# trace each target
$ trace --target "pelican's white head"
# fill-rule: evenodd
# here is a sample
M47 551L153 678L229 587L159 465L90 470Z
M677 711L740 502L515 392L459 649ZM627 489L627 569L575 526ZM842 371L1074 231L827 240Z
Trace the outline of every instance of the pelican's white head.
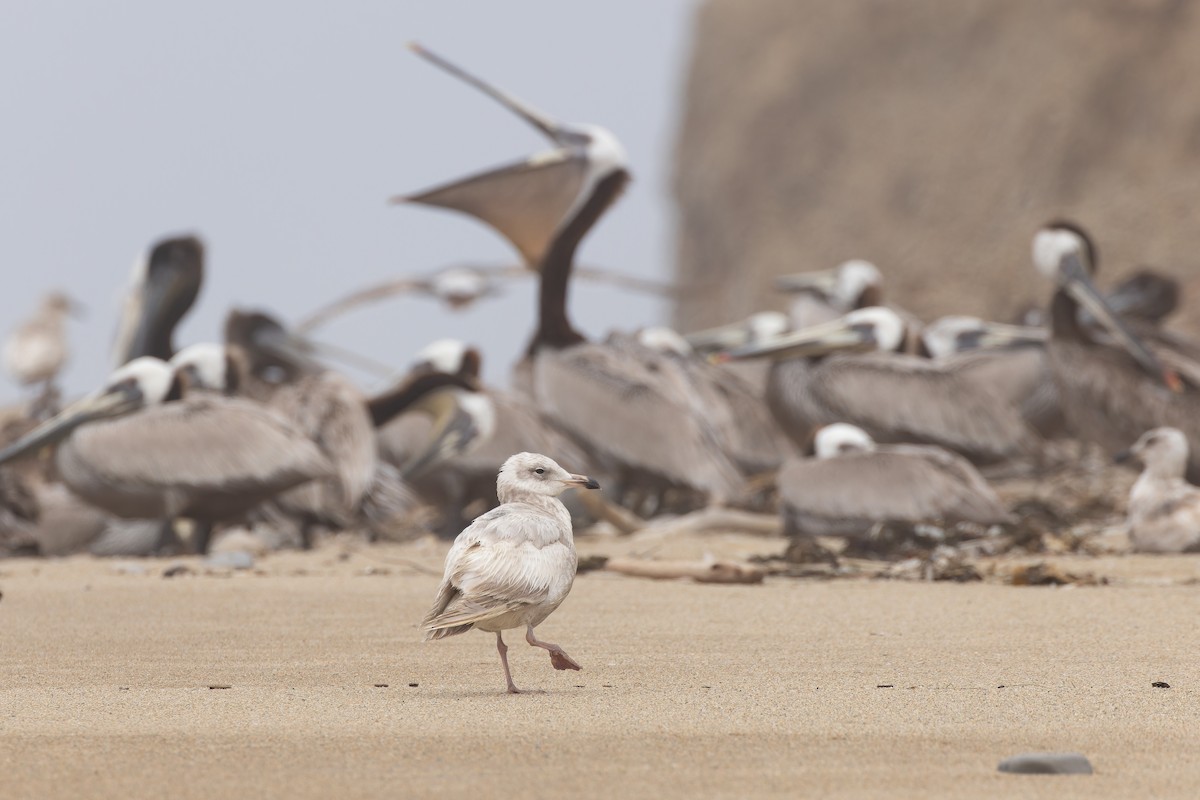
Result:
M638 342L643 346L658 352L676 355L682 357L687 357L693 354L693 348L684 337L672 329L664 326L653 326L640 329L637 334Z
M1032 257L1036 268L1043 277L1058 282L1061 278L1061 266L1064 258L1070 255L1076 255L1088 270L1094 269L1094 249L1086 233L1073 223L1055 222L1047 225L1038 230L1032 241Z
M164 401L170 392L174 378L174 371L168 363L153 357L139 357L120 367L111 373L99 395L107 395L119 392L137 395L140 406L156 405Z
M984 322L976 316L943 316L922 328L921 335L922 342L932 358L946 358L959 352L964 336L974 333L982 333L984 329Z
M497 486L499 500L503 503L518 501L531 495L554 497L569 488L578 487L597 489L600 484L587 476L569 473L547 456L524 452L509 457L504 463L498 475Z
M751 315L745 322L745 327L749 335L749 342L764 342L787 333L791 327L790 319L786 313L775 311L763 311Z
M853 309L865 292L871 288L881 289L883 282L883 275L873 263L860 259L854 259L843 262L836 269L836 278L834 297L842 309Z
M456 374L461 370L467 349L466 344L460 340L447 338L434 341L421 350L417 356L417 364L427 364L437 371L449 374Z
M861 428L845 423L835 423L824 426L817 431L814 441L814 448L817 459L827 459L854 452L873 452L876 446L874 440Z
M189 382L187 386L212 391L225 391L229 386L228 360L224 345L216 343L197 343L189 346L180 351L171 359L170 364L179 374L186 375Z
M853 329L869 329L877 350L885 352L899 351L904 341L906 327L903 320L895 311L883 306L875 306L848 312L843 318L845 325Z

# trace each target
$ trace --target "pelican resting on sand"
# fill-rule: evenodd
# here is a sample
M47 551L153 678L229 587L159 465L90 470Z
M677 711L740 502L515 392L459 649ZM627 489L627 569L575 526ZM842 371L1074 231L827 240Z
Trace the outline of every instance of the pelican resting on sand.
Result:
M169 364L152 357L139 357L113 372L103 389L86 396L0 452L0 465L60 440L55 462L63 482L80 498L112 514L129 519L190 519L198 524L192 540L203 550L213 523L238 516L282 491L330 474L331 465L311 441L282 418L255 402L210 394L186 395Z
M819 429L814 438L815 457L791 460L780 470L778 481L785 532L792 539L820 536L862 537L877 523L971 523L989 525L1012 521L1008 513L986 481L966 459L940 447L919 445L879 445L861 428L839 422Z
M422 623L426 641L463 633L473 628L494 633L509 693L520 693L512 679L501 631L525 626L527 643L548 650L555 670L582 668L557 645L537 639L533 629L560 605L569 593L576 573L577 560L570 515L557 496L570 487L599 488L598 482L588 477L569 473L548 457L532 453L520 453L507 458L497 478L497 491L501 505L479 517L458 536L446 558L444 575L433 604Z
M1131 489L1128 508L1128 523L1133 550L1140 552L1171 553L1200 551L1200 489L1184 479L1189 453L1187 437L1178 429L1161 426L1142 435L1130 449L1116 455L1119 462L1136 459L1143 464L1144 470Z

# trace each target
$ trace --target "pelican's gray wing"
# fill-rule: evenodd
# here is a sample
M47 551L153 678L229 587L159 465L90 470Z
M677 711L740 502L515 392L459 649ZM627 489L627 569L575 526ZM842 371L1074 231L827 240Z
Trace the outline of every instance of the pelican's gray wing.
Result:
M421 622L427 639L441 638L468 630L474 625L532 604L541 604L563 598L573 582L576 560L569 527L533 506L522 503L507 503L479 517L459 535L447 556L444 577L433 606Z
M726 450L746 474L777 469L786 458L795 454L795 449L774 418L763 399L741 375L725 368L694 359L685 362L694 382L712 394L712 406L725 408L721 428Z
M1027 345L1022 347L978 348L955 354L941 361L946 368L966 378L989 394L1005 398L1007 402L1019 409L1022 416L1042 437L1049 438L1063 434L1065 421L1057 387L1047 359L1044 345Z
M988 460L1016 456L1033 449L1035 438L1016 407L1006 397L981 390L968 377L923 358L886 353L832 356L820 363L820 378L810 382L810 390L830 418L813 420L818 424L846 421L863 428L878 441L934 443L977 458Z
M692 390L680 368L663 355L642 347L640 356L629 352L629 348L587 342L562 350L542 350L534 357L534 397L547 415L600 456L665 477L673 482L728 496L741 484L740 473L722 448L721 437L708 421L701 398Z
M417 194L396 198L402 201L442 207L470 215L491 226L512 243L531 268L540 264L558 226L572 206L583 187L587 169L587 160L581 155L565 150L553 150L513 164L456 181Z
M801 515L825 520L920 521L966 521L989 524L1007 521L1008 514L993 491L973 467L961 457L939 448L901 445L892 447L882 446L877 451L849 453L826 459L800 459L789 461L778 474L781 501Z

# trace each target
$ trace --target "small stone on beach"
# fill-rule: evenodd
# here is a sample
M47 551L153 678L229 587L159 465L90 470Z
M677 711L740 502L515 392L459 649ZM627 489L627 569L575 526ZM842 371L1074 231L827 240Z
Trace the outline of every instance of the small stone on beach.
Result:
M1003 760L998 767L999 772L1018 774L1067 774L1088 775L1093 774L1093 769L1088 759L1080 753L1072 752L1035 752L1020 754Z
M1162 681L1156 681L1151 684L1153 688L1171 688L1169 683Z

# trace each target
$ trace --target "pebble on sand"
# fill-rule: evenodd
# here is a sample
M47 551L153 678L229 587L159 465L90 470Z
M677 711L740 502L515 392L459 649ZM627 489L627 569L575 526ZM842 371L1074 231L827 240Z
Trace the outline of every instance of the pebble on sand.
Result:
M1066 752L1037 752L1020 754L1001 761L998 767L999 772L1019 774L1065 774L1088 775L1093 774L1093 769L1089 760L1082 753Z

